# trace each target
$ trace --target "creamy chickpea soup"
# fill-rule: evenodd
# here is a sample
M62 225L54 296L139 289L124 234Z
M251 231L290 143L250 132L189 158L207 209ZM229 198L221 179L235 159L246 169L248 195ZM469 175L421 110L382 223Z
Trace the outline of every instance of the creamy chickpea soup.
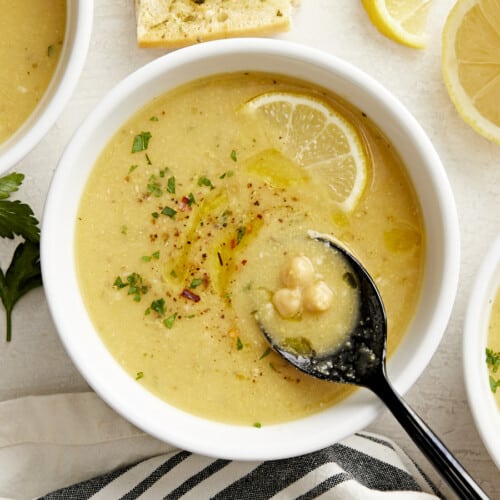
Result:
M66 12L66 0L22 0L14 3L10 0L0 0L0 38L0 143L6 141L25 121L35 108L45 93L57 65L65 34Z
M500 287L496 293L492 303L491 311L489 320L487 348L486 351L486 362L488 367L490 388L495 398L497 404L500 409Z
M421 212L413 189L398 154L370 118L335 95L287 77L257 73L222 74L185 85L157 97L120 128L101 153L88 180L80 204L76 232L76 260L81 289L87 309L106 346L131 377L164 400L188 412L214 420L256 426L292 420L317 412L339 401L354 389L315 379L291 367L269 348L255 318L265 313L287 336L296 337L314 329L322 334L307 337L317 351L332 349L350 320L357 293L334 253L307 235L310 230L330 235L344 243L361 260L378 284L388 313L388 352L395 350L416 311L424 271L425 237ZM336 201L326 179L288 157L284 143L293 139L280 134L278 142L262 123L246 114L246 103L258 95L280 91L316 99L344 116L359 134L367 169L366 183L355 204L347 209Z

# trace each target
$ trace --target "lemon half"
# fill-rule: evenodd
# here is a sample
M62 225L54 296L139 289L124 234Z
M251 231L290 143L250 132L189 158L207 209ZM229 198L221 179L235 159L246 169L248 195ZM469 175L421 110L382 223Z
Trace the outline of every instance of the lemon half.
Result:
M308 95L280 92L269 92L256 97L247 102L244 107L245 112L251 113L257 117L278 150L284 155L310 172L315 177L330 186L332 199L343 211L348 212L354 209L364 192L367 182L367 159L361 139L353 124L326 103Z
M445 84L450 97L462 118L479 133L500 145L500 0L459 0L448 15L442 34L442 68Z

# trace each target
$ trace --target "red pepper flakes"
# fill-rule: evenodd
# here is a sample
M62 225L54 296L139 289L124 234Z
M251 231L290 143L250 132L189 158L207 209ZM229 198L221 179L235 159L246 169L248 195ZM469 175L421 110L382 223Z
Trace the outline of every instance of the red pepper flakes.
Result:
M199 302L201 299L199 295L198 295L186 288L184 288L181 294L181 296L187 299L195 302Z

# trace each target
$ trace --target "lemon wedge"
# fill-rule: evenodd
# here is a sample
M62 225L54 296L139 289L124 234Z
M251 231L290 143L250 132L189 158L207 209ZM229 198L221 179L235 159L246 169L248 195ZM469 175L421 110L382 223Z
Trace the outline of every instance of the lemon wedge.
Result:
M367 159L361 139L353 124L326 103L316 98L307 95L284 92L269 92L253 98L244 105L244 111L251 114L259 120L259 125L264 128L276 148L286 157L308 170L312 177L329 186L333 201L345 212L353 211L364 192L367 182Z
M402 44L415 48L425 48L428 38L426 32L427 20L429 11L431 4L431 0L361 0L372 22L382 34Z
M442 68L445 84L450 97L462 118L474 129L485 137L500 145L500 0L459 0L448 15L442 34Z

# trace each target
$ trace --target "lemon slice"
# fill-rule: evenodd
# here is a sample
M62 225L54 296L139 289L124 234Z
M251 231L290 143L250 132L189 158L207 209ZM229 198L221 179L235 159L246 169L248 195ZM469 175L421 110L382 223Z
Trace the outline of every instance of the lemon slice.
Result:
M428 37L426 33L427 20L429 9L431 4L431 0L361 0L372 22L382 34L402 44L416 48L425 48Z
M350 122L327 104L310 96L284 92L269 92L253 98L244 105L244 111L253 114L281 153L310 172L312 176L330 187L333 201L344 211L348 212L353 210L362 196L367 183L367 161L365 151L359 134Z
M449 14L443 30L442 41L442 67L444 80L450 97L463 119L478 132L494 142L500 144L500 0L459 0Z

